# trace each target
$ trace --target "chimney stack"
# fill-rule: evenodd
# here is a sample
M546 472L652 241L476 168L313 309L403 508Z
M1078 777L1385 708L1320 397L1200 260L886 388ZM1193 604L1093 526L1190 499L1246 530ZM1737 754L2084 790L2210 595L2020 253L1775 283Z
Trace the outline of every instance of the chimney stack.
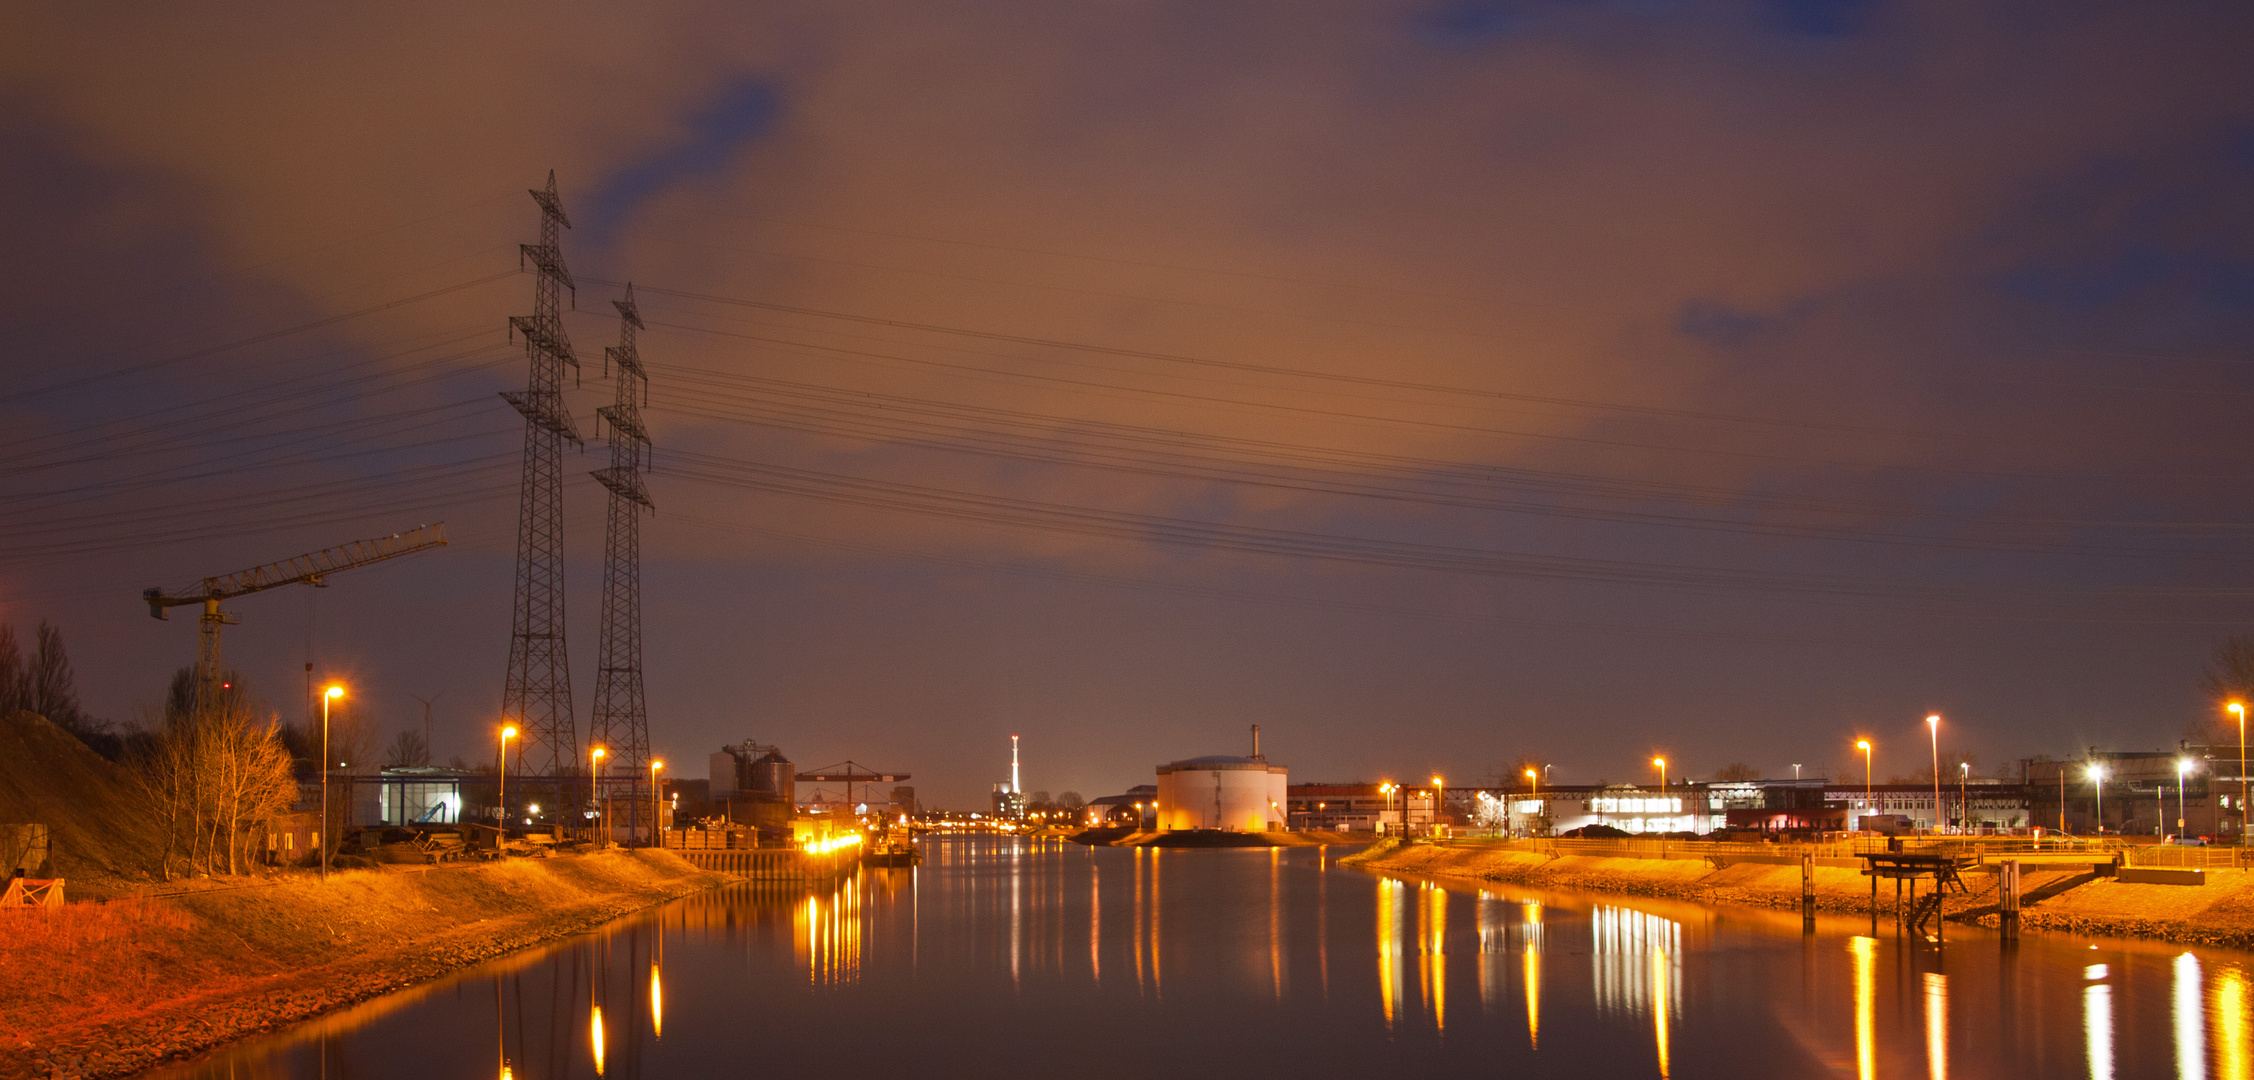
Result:
M1256 760L1263 760L1260 747L1260 725L1252 724L1252 757Z

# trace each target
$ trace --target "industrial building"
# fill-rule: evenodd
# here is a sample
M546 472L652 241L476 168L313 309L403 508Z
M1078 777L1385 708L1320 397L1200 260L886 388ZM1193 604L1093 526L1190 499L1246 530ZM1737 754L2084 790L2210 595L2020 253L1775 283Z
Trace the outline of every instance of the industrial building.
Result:
M788 836L796 798L796 773L792 763L778 748L747 740L741 744L724 747L710 756L709 798L712 808L721 812L728 821L757 828L764 839L779 841Z
M1253 755L1243 757L1216 755L1186 759L1157 766L1157 829L1168 831L1207 829L1254 832L1285 829L1288 794L1288 768L1269 763L1259 750L1259 727L1253 726Z

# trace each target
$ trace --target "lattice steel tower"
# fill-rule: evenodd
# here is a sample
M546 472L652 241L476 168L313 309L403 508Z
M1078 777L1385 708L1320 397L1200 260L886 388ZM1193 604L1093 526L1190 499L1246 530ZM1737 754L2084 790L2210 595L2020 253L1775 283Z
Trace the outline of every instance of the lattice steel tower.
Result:
M591 744L608 748L607 764L626 771L625 824L640 826L640 810L652 808L649 795L639 791L651 760L642 668L641 608L639 598L639 518L644 511L654 509L642 479L652 447L639 412L649 385L636 349L636 333L642 326L629 282L624 300L613 302L621 317L619 345L606 350L606 375L614 364L617 369L613 403L597 410L600 424L608 428L610 467L591 474L610 492L606 536L605 573L600 640L600 656L590 734Z
M509 318L510 325L524 340L530 375L525 392L502 394L526 419L513 621L502 718L520 730L518 768L559 777L573 775L579 762L565 631L564 563L562 549L561 462L564 442L582 445L562 396L563 369L579 366L560 320L560 292L575 288L558 243L559 229L570 227L550 172L546 190L530 191L542 211L539 244L521 246L521 259L537 268L533 315Z

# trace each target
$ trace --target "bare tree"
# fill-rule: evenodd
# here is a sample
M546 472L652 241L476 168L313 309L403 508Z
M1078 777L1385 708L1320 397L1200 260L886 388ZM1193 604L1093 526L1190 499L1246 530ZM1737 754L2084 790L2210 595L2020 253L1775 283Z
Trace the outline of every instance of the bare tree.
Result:
M12 627L0 623L0 716L33 709L29 672L25 663Z
M1713 774L1713 780L1720 782L1739 782L1760 779L1761 771L1743 762L1733 762L1722 767Z
M1058 809L1075 813L1085 806L1085 800L1078 792L1068 790L1057 796L1055 804Z
M2254 636L2233 634L2217 644L2203 675L2202 686L2213 699L2213 712L2206 718L2187 725L2183 736L2195 745L2233 745L2237 738L2236 720L2224 708L2233 701L2254 707Z
M383 756L383 763L386 767L425 766L430 763L429 749L421 733L409 730L402 730L396 734L393 740L386 746Z
M279 738L279 720L247 700L236 679L214 708L192 712L194 674L185 670L174 678L160 730L135 740L134 768L144 806L164 832L165 845L159 857L166 878L175 852L183 856L192 871L240 873L268 819L294 805L297 791L290 755Z

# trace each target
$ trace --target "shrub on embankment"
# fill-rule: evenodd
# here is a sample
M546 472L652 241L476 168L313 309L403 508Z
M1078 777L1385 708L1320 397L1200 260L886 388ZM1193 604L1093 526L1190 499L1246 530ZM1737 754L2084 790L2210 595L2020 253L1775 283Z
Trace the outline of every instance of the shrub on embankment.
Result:
M663 852L634 852L408 870L353 871L333 874L325 883L311 874L292 874L268 882L111 903L0 912L0 1046L0 1078L49 1075L62 1062L87 1077L119 1074L446 973L461 966L591 927L618 915L726 881Z

